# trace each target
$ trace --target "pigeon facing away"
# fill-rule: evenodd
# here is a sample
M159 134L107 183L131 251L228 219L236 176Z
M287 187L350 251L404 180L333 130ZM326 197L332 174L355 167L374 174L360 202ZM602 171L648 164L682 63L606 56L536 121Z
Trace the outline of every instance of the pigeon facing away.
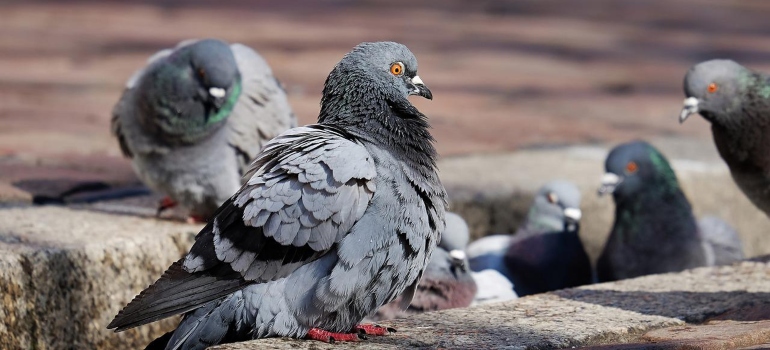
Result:
M477 290L476 283L467 265L466 255L464 250L470 238L467 224L459 215L447 211L445 215L446 228L442 235L437 248L434 252L418 284L411 303L405 310L401 306L401 297L382 307L369 319L375 321L406 317L411 314L455 308L467 307L474 301Z
M616 204L615 222L597 265L598 281L611 281L658 273L673 272L713 264L716 251L709 252L708 241L703 239L708 233L702 232L696 223L690 204L679 186L675 173L664 156L650 144L642 141L636 141L616 146L608 156L605 163L606 173L603 178L600 194L612 193Z
M113 110L112 131L118 140L123 154L130 159L137 175L148 187L169 197L162 205L169 206L178 203L189 211L191 217L204 221L241 186L243 173L265 143L287 129L296 126L296 118L289 105L285 94L265 60L250 48L240 44L229 45L218 39L184 41L172 50L162 50L150 58L148 65L135 73L129 80L123 94Z
M746 196L761 210L770 216L770 77L751 70L731 60L711 60L694 65L687 73L684 80L684 90L686 97L679 119L681 124L693 113L698 113L711 123L712 134L719 153L730 169L733 179Z
M383 327L356 325L365 317L402 294L405 309L445 225L446 193L437 175L436 154L426 117L408 101L409 94L432 99L432 94L417 75L417 58L403 45L392 42L361 43L342 58L329 75L324 86L318 124L291 129L269 142L254 162L249 181L219 209L207 226L203 228L186 257L173 264L162 277L125 307L107 327L122 330L184 312L185 316L173 334L153 344L159 347L167 339L166 349L199 349L215 344L274 336L303 337L326 341L359 341L358 331L374 334L388 333Z
M537 193L524 224L519 228L514 236L491 236L475 242L468 248L471 268L475 271L495 269L510 280L517 295L523 296L592 283L592 272L590 262L578 234L581 215L580 206L580 192L574 184L557 179L546 184Z

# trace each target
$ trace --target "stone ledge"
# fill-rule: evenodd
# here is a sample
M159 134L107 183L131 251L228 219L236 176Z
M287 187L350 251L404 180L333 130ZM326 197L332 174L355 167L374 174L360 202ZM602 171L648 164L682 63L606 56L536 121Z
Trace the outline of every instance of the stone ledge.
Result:
M115 314L140 291L155 280L174 261L187 251L199 226L74 210L58 207L0 208L0 292L2 296L0 307L0 349L61 348L105 349L143 347L157 335L174 327L177 320L170 320L117 334L104 328Z
M720 325L730 324L732 331L719 333L720 337L708 336L708 329L700 330L702 337L677 336L681 329L700 329L688 323L700 323L719 315L729 314L730 311L767 306L770 302L770 263L747 260L732 266L701 268L678 273L647 276L618 282L599 284L526 297L513 301L423 314L406 319L381 323L398 329L397 333L356 343L327 344L315 341L276 338L221 345L210 349L227 350L270 349L367 349L412 348L477 348L542 349L614 344L601 349L619 348L623 343L635 342L636 349L649 348L654 344L674 340L685 348L724 348L725 343L736 346L750 346L770 341L769 321L743 320L726 320L714 321L711 331Z

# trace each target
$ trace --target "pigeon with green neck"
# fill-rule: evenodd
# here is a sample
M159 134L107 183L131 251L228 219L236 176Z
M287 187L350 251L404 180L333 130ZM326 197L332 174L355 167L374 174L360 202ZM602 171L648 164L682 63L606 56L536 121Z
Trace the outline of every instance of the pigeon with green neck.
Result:
M598 194L612 194L616 205L614 224L597 264L597 274L600 282L617 280L658 273L675 272L691 268L733 262L732 258L722 255L725 250L712 244L721 240L710 237L730 235L724 228L725 223L718 219L709 219L700 224L696 222L689 202L680 188L676 175L664 155L645 141L634 141L615 147L609 154L605 163L606 171ZM731 244L732 239L726 239L724 244Z
M228 44L220 40L206 39L184 41L175 48L158 52L149 59L148 65L135 73L129 80L123 94L113 110L112 130L124 155L129 158L138 177L151 189L167 196L158 210L178 204L188 210L191 217L203 222L241 186L243 173L265 143L288 128L296 126L296 120L283 91L266 62L253 50L241 44Z

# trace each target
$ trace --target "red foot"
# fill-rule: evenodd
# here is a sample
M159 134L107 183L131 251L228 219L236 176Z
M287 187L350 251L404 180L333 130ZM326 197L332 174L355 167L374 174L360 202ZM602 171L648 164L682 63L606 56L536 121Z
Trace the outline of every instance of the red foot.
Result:
M339 341L343 342L358 341L362 340L357 333L335 333L319 329L320 328L311 328L307 334L307 338L313 340L324 341L322 342L333 343Z
M396 332L395 328L388 327L384 327L379 325L373 324L362 324L354 326L354 331L368 335L381 336L386 335L392 332Z
M160 216L161 213L167 209L177 206L177 202L176 202L172 199L170 197L166 196L161 199L158 205L156 216Z

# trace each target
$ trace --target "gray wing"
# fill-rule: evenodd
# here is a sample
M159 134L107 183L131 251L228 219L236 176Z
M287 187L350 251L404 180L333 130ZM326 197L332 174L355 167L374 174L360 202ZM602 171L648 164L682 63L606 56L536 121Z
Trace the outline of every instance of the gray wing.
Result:
M239 44L232 44L231 48L237 63L242 79L242 89L240 97L226 123L231 130L228 141L237 153L241 167L243 173L250 163L257 155L262 147L271 139L290 128L296 127L297 120L289 104L284 90L273 75L272 71L265 60L249 47Z
M114 107L112 111L111 128L111 132L118 140L120 148L124 156L128 158L133 158L133 153L128 138L132 136L126 132L126 126L124 123L129 122L125 118L135 118L134 104L133 102L136 86L138 82L144 74L148 67L171 54L174 51L170 49L165 49L157 52L147 59L147 64L133 73L126 83L124 90L118 102ZM188 41L180 43L179 47Z
M260 283L285 277L301 266L323 255L345 236L351 228L363 215L375 191L373 180L376 174L374 163L366 149L361 145L347 138L343 131L319 125L291 129L268 143L252 167L253 174L248 182L220 208L206 227L199 233L193 246L185 258L171 266L161 279L144 291L119 313L108 328L127 329L176 314L192 310L210 301L254 283Z

